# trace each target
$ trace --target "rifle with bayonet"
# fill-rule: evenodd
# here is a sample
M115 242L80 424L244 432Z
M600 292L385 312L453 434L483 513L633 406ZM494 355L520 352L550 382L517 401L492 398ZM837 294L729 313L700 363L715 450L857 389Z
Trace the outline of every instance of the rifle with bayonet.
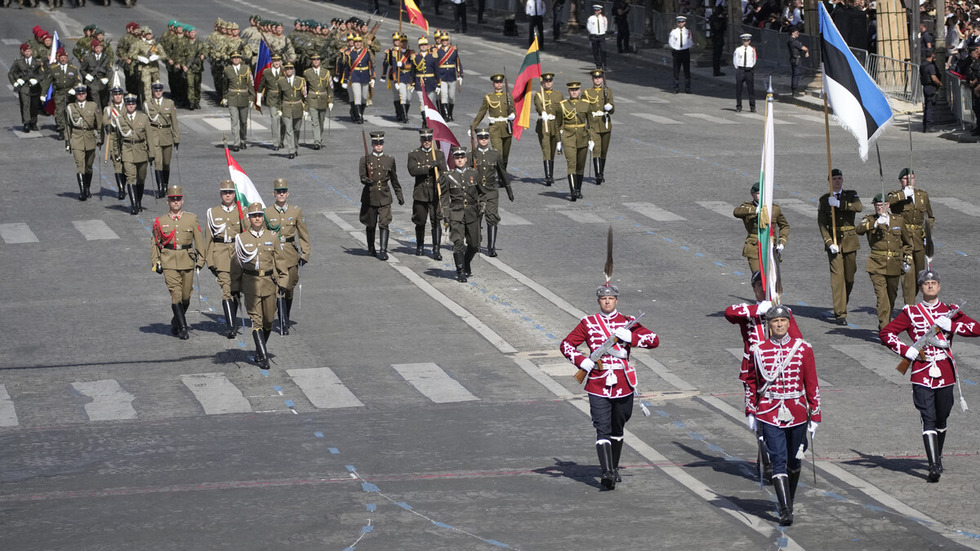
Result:
M603 343L590 354L589 359L595 363L597 367L601 366L601 358L615 345L620 342L618 338L611 334ZM638 316L625 325L624 329L631 330L646 313L641 312ZM587 375L586 370L579 369L573 377L581 384Z
M940 329L936 323L933 323L923 336L916 340L912 347L919 351L919 359L924 361L924 347L929 344L929 341L934 338L939 333ZM905 375L910 366L912 361L907 358L903 358L896 368L901 374ZM943 316L951 320L959 312L962 305L960 305Z

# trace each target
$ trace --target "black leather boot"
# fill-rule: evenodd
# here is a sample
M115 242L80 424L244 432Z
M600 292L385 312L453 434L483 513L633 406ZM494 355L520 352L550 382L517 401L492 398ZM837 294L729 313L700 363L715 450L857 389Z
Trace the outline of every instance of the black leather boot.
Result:
M349 104L349 111L352 123L357 124L358 122L358 107L352 100Z
M126 197L126 179L125 174L121 173L115 173L115 177L117 185L117 199L121 200Z
M417 242L415 254L417 256L422 256L424 247L424 226L415 226L415 230L416 242Z
M458 253L454 252L453 256L456 269L457 281L463 283L467 282L467 278L466 274L464 270L464 253Z
M260 369L268 369L268 359L266 350L265 341L260 331L261 330L253 329L252 333L254 342L256 347L255 358L255 362Z
M600 158L599 161L599 170L598 174L600 181L601 179L601 183L605 183L604 174L604 169L606 162L605 164L606 159L604 158Z
M366 104L360 104L358 107L358 123L360 124L364 124L364 114L366 106Z
M569 183L570 193L569 199L573 202L577 201L577 196L575 183L576 179L574 174L568 174L567 177Z
M552 186L554 183L554 160L550 160L546 162L547 168L546 186Z
M162 186L164 191L164 195L166 195L166 190L169 188L170 172L169 168L161 171L161 178Z
M235 318L232 312L232 300L222 300L223 311L226 319L226 334L227 338L232 339L237 336L237 327Z
M454 113L453 115L454 108L454 104L450 103L451 104L447 104L448 119L448 123L454 121Z
M938 448L938 439L936 431L927 431L922 434L929 468L927 478L927 482L934 483L939 481L941 473L940 468L937 468Z
M495 247L496 243L497 227L488 223L487 226L487 255L490 257L494 257L498 256Z
M144 193L145 183L138 183L135 187L135 194L136 204L139 211L145 210L142 204L142 200Z
M600 481L603 487L607 490L611 490L615 489L616 481L613 469L612 445L607 439L597 443L596 447L601 473L601 477Z
M623 482L619 471L620 458L623 447L623 440L617 440L613 439L611 442L612 450L612 463L615 480L618 483Z
M550 180L549 167L549 161L543 161L544 170L545 176L544 181L545 179L545 184L546 186L550 186L552 185Z
M795 496L797 488L801 474L801 469L794 470L788 470L788 474L789 492L791 502L795 502Z
M185 340L189 339L188 327L187 324L184 309L181 304L172 304L172 309L177 322L177 328L178 332L177 335L181 340Z
M293 298L288 297L284 299L286 316L286 325L287 329L292 323L291 318L291 309L293 302Z
M433 259L439 261L443 259L440 249L441 246L442 228L437 220L432 229L433 253Z
M603 182L602 176L600 168L600 159L596 157L592 158L594 173L594 181L596 185L601 185Z
M87 198L85 194L84 187L84 174L80 173L76 173L76 178L78 186L79 191L78 200L81 201L85 201Z
M377 256L377 251L375 247L375 243L376 227L370 227L366 229L366 234L368 246L368 254L372 256Z
M131 205L131 215L137 215L139 211L135 196L135 191L133 185L128 185L127 188L130 201Z
M944 445L946 437L946 429L941 431L937 431L937 450L936 465L937 469L940 474L943 472L942 458L943 454Z
M91 173L86 173L83 175L84 191L86 199L92 197L91 190L91 185L93 174Z
M472 260L480 250L477 248L468 248L463 252L464 261L463 266L465 275L468 277L472 276L472 272L471 265Z
M763 479L767 482L772 481L772 462L764 442L762 439L757 439L758 443L758 453L757 460L759 464L761 464L763 472Z
M285 306L285 297L281 295L277 295L276 300L277 317L279 318L280 334L284 336L289 335L288 329L287 314Z
M162 183L162 174L160 170L154 170L154 178L156 185L156 198L161 198L165 197L166 193Z
M575 192L578 199L583 199L582 190L581 192L584 178L584 174L575 174Z
M396 120L398 122L403 122L402 105L398 100L393 102L395 108Z
M784 526L789 526L793 524L793 510L792 499L790 493L788 475L785 474L773 475L773 483L779 506L779 525Z
M409 109L411 104L409 103L404 103L403 106L403 112L404 122L407 123L409 122Z
M389 257L387 252L390 233L390 229L384 228L386 229L380 229L380 251L378 256L379 260L386 261Z

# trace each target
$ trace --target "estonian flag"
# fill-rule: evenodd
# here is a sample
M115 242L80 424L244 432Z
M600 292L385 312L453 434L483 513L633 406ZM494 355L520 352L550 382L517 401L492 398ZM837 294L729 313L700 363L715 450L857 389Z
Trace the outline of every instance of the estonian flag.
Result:
M884 94L850 51L826 10L822 1L818 2L821 39L821 51L823 62L823 81L824 93L838 123L857 139L859 154L863 162L867 160L869 147L878 137L893 118L893 114Z

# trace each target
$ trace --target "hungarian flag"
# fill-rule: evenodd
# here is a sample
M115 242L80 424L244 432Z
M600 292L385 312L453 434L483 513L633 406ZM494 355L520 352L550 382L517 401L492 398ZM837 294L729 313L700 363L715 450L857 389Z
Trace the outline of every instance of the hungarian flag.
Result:
M516 78L512 93L516 114L516 118L512 133L515 140L519 140L523 129L530 127L530 116L533 79L541 77L541 71L539 55L538 39L536 35L527 52L519 72Z
M271 65L271 53L264 39L260 43L255 70L254 83L254 88L256 92L254 107L261 113L261 107L262 95L258 92L264 71Z
M427 22L414 0L404 0L404 4L405 10L409 17L409 21L419 27L427 34L429 33L429 27Z
M57 51L62 48L62 45L59 38L57 30L53 31L53 39L48 61L48 67L51 67L57 64ZM44 111L49 115L53 115L55 110L55 103L53 97L54 89L52 83L46 92L43 105Z
M226 158L230 174L230 178L235 185L236 191L236 201L241 219L245 219L248 206L253 203L259 203L264 209L265 205L253 183L238 164L232 157L227 146L225 148Z
M766 299L772 301L777 295L778 272L774 249L777 238L777 231L773 224L772 214L773 202L774 172L774 131L773 108L773 93L770 85L767 95L764 135L759 182L759 202L757 208L757 221L758 255L763 286L766 292Z
M437 147L446 155L447 161L450 157L450 151L452 146L459 146L459 143L439 111L433 104L428 94L421 94L423 101L422 111L426 119L426 127L433 131L433 137Z

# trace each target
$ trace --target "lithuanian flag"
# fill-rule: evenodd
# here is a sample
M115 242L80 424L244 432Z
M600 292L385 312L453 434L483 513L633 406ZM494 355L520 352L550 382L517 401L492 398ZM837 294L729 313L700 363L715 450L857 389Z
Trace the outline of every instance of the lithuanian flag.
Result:
M523 129L530 126L530 116L533 79L541 77L541 71L539 55L538 40L536 36L527 52L514 85L512 92L516 115L516 119L513 129L513 136L515 140L519 140Z
M404 0L405 11L408 15L410 22L423 29L423 30L427 35L429 32L429 27L427 22L414 0Z

